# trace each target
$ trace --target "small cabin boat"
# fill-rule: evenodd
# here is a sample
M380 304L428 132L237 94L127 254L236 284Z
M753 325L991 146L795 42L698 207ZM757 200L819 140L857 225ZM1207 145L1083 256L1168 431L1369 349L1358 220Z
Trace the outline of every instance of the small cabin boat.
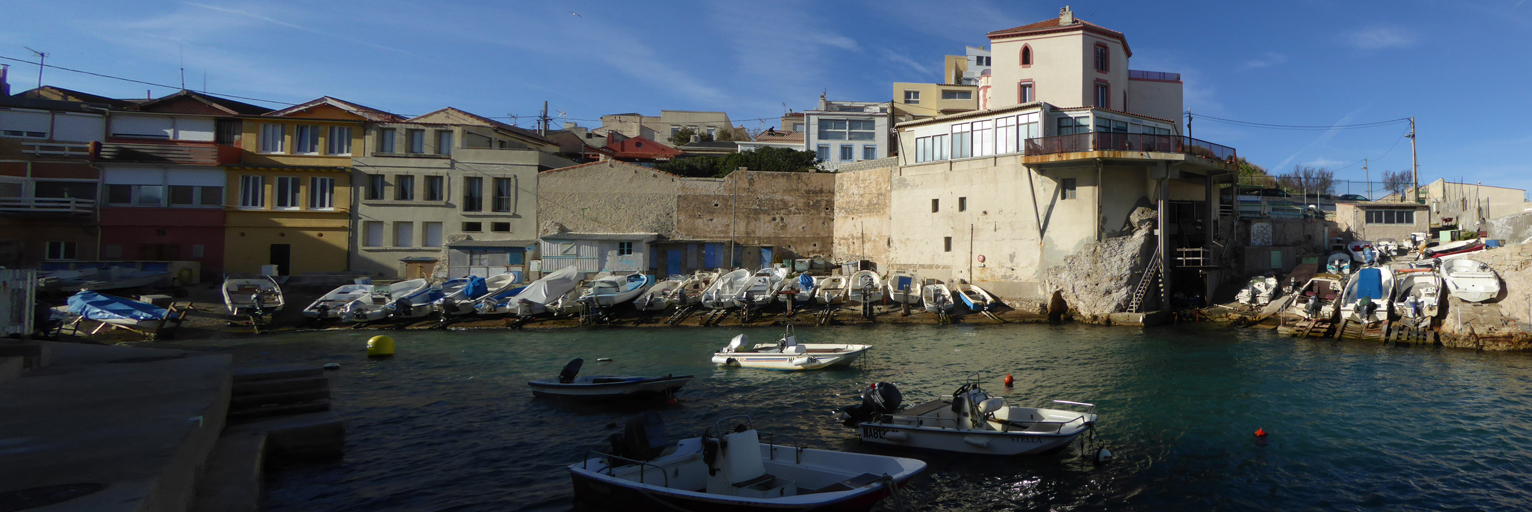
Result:
M847 366L873 346L868 345L844 344L798 344L791 324L788 324L784 333L777 342L748 346L748 337L743 334L735 336L728 345L713 355L712 362L717 365L750 368L797 371L802 370L815 370L837 366Z
M1389 320L1389 309L1393 300L1394 282L1393 272L1386 265L1361 268L1349 278L1345 286L1341 301L1341 316L1342 320L1368 325Z
M332 290L313 302L303 310L303 316L315 320L340 319L346 306L354 302L368 297L372 292L373 285L368 284L346 284Z
M1442 261L1440 273L1450 294L1465 302L1485 302L1497 298L1501 289L1500 278L1490 266L1481 262L1464 258Z
M583 363L583 358L576 358L565 366L557 378L540 379L527 382L535 396L587 400L637 399L659 396L671 396L695 377L691 375L641 376L578 376Z

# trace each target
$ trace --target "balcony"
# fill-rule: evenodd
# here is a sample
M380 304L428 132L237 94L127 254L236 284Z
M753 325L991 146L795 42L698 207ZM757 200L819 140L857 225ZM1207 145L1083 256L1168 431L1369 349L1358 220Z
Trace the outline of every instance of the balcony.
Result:
M1152 71L1132 70L1128 71L1130 80L1147 80L1156 81L1177 82L1181 82L1180 74L1176 73Z
M1183 136L1123 133L1091 132L1067 135L1026 139L1024 155L1028 157L1086 152L1155 152L1188 155L1231 165L1237 160L1237 151L1233 148Z
M220 148L212 143L135 143L109 142L102 145L98 158L102 161L113 162L151 163L166 164L213 166L220 163Z
M0 214L24 216L48 214L89 215L95 212L96 202L92 199L68 198L41 198L13 197L11 198L0 198Z
M22 141L20 144L22 153L29 155L47 157L72 158L89 159L99 150L99 143L90 142L84 143L45 141Z

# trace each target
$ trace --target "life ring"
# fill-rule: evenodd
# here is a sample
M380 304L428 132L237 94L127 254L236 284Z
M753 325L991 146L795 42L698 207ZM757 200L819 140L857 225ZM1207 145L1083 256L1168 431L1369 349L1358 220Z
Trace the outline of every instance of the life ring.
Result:
M190 268L182 268L177 274L177 282L183 285L193 284L193 274Z
M977 256L977 261L981 263L985 262L985 256L981 254Z

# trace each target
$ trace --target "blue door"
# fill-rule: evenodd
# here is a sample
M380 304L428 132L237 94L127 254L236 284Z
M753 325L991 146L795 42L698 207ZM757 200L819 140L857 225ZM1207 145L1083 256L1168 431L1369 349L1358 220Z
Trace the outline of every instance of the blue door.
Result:
M677 275L681 274L682 268L682 262L681 251L677 249L669 249L667 252L667 275Z
M718 268L723 266L720 258L721 244L709 243L704 245L704 268Z
M770 267L773 262L773 249L769 248L761 248L761 267L764 268Z

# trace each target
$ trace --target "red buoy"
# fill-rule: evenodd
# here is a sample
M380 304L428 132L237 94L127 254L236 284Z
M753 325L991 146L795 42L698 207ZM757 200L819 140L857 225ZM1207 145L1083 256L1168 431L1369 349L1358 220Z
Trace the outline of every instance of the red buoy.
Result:
M1007 374L1003 380L1005 386L1010 388L1013 384L1014 380L1011 374Z
M1255 431L1254 435L1258 437L1265 437L1267 434L1262 427L1257 429L1259 430Z
M666 403L669 405L673 405L678 403L678 400L673 397L668 399Z

